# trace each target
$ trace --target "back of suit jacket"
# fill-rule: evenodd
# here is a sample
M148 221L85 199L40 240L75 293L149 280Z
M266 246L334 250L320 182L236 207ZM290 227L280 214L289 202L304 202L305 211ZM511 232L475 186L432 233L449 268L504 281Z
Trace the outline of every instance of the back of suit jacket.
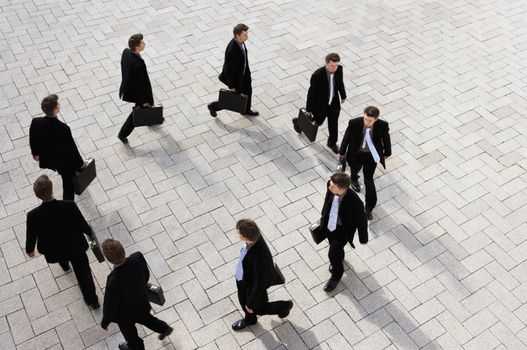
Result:
M39 155L39 167L56 170L62 173L72 173L81 168L84 162L73 139L69 126L54 117L41 117L33 118L29 130L30 146L32 155Z
M129 48L125 48L122 54L121 62L122 80L119 92L119 96L122 100L140 105L145 103L154 104L152 89L145 62L139 55L134 53Z
M101 325L104 329L110 322L131 321L138 321L143 319L151 311L151 306L148 300L147 289L147 285L149 278L149 272L147 263L141 252L135 252L129 256L123 264L114 268L107 278L107 282L104 299L103 314Z
M364 138L363 132L364 128L364 117L359 117L350 120L341 144L340 152L341 156L347 153L347 158L348 163L352 163L356 158L357 153L359 150ZM389 157L391 154L391 141L389 133L389 127L388 122L378 119L374 124L372 130L372 140L376 150L380 157L380 161L385 169L385 157Z
M26 252L30 252L34 251L36 243L38 252L45 256L47 262L52 263L67 260L88 249L88 244L83 234L92 235L92 229L86 221L76 204L72 201L53 200L44 203L27 213L26 229Z
M240 46L237 41L233 38L227 46L225 53L225 58L223 68L219 78L219 80L225 84L230 88L235 88L238 92L241 87L243 75L248 75L250 78L250 72L248 60L248 54L244 55ZM244 70L244 64L245 66L245 73Z
M328 110L329 106L330 87L329 84L328 74L325 65L315 71L312 75L310 81L310 85L307 97L306 110L313 113L316 116L323 114ZM343 79L343 67L339 65L334 75L334 96L338 97L339 93L341 99L346 99L346 94ZM340 99L337 103L340 109Z

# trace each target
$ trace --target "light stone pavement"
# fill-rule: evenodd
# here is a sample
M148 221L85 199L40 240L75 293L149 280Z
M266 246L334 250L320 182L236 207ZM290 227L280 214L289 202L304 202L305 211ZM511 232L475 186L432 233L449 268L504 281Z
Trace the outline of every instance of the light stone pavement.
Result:
M219 1L106 1L0 0L0 153L0 349L116 349L122 337L114 323L107 333L100 328L101 310L89 311L82 299L73 273L64 274L58 265L48 266L42 255L30 260L24 253L26 212L39 204L32 192L32 183L40 173L52 174L57 197L62 198L60 177L48 170L40 170L29 154L28 133L31 118L41 115L40 100L49 93L59 93L62 107L60 118L69 124L83 156L96 158L98 177L76 201L101 240L109 236L123 241L128 252L143 251L152 271L152 279L164 288L167 301L163 307L154 306L156 315L173 325L175 332L161 343L150 330L139 327L148 349L527 349L527 122L527 3L522 0L297 1L293 0ZM340 116L340 136L349 118L360 116L365 105L376 104L391 127L393 155L376 174L379 202L369 227L370 243L346 249L346 272L336 291L327 295L322 289L328 277L327 243L316 246L309 236L308 225L318 219L329 174L336 165L336 157L326 148L327 126L322 127L316 144L294 133L290 120L305 103L310 76L330 50L341 54L348 97ZM293 298L295 305L287 320L265 315L250 330L234 333L229 325L240 317L233 274L241 244L233 227L239 218L253 218L259 224L288 283L270 290L271 299ZM131 33L144 32L147 46L144 53L156 100L164 104L166 120L162 126L136 129L125 146L115 137L132 106L119 100L120 55ZM212 119L206 107L222 86L217 79L233 26L241 21L251 26L248 47L254 90L254 107L261 115L252 119L224 111ZM88 252L101 301L110 265L99 262Z

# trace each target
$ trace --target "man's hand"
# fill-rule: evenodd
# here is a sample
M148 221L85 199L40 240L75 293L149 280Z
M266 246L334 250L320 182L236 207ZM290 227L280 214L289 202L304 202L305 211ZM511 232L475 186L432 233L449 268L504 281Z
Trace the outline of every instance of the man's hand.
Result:
M35 161L39 161L39 155L34 155L32 156Z
M142 104L144 105L142 106L147 107L151 107L150 103L146 102Z
M26 254L31 258L33 258L35 256L35 252L33 251Z
M236 92L236 89L235 88L231 88L229 89L228 90L228 91L235 92Z
M339 159L341 162L345 160L346 156L346 154L342 155L339 155Z
M247 306L246 307L246 311L251 314L255 312Z
M346 101L345 97L344 99L341 100L341 104L345 103Z

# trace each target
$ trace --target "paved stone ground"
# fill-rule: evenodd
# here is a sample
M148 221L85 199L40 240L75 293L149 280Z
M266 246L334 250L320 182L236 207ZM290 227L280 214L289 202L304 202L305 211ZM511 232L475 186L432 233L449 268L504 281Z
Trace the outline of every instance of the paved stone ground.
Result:
M1 0L0 77L0 349L115 349L122 338L114 324L108 333L99 328L101 311L90 312L84 304L72 273L63 274L59 266L48 266L42 256L30 260L24 253L26 212L38 204L30 185L41 172L30 156L27 131L32 117L40 116L39 102L47 93L59 93L63 109L60 117L70 125L82 153L97 160L98 178L77 202L101 239L109 236L122 240L128 251L142 250L151 266L152 278L165 288L167 303L154 311L176 329L173 335L162 343L148 330L140 329L149 349L509 349L527 349L527 147L526 104L527 86L527 4L520 0L418 1L295 1L283 0L233 1L75 1ZM328 277L327 244L313 245L306 227L318 218L327 179L337 160L325 146L327 127L322 127L319 142L311 144L292 130L290 120L305 103L309 77L330 50L341 53L349 99L341 112L340 134L349 118L358 116L367 104L379 105L383 118L390 122L394 151L385 171L377 171L379 203L370 226L370 243L346 254L347 271L337 290L329 295L321 290ZM240 316L232 277L240 245L233 228L236 219L251 217L261 226L288 283L271 291L271 299L292 298L296 305L287 320L266 316L248 331L234 334L229 325ZM136 129L126 147L115 136L131 106L118 100L120 54L130 34L137 32L147 35L145 55L156 99L164 104L167 121L160 127ZM233 25L242 21L251 27L248 45L254 86L255 105L262 115L252 119L222 111L214 120L205 108L222 86L217 79ZM110 266L97 263L89 252L101 297ZM61 198L61 179L54 174L57 196Z

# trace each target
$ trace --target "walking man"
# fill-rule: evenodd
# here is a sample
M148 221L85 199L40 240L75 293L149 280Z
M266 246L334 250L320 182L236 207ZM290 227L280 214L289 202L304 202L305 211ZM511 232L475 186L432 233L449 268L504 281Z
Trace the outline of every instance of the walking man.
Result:
M128 41L128 48L124 49L121 60L122 81L119 92L119 96L123 101L134 103L136 107L151 107L154 103L152 89L147 70L146 65L140 54L145 49L145 44L142 34L133 34ZM119 132L118 137L123 143L128 143L128 137L134 129L133 120L133 112L130 114Z
M257 323L257 315L278 315L281 319L288 316L293 305L293 301L282 301L268 302L267 289L271 286L276 284L277 276L277 272L274 265L271 253L256 223L253 220L245 219L237 221L236 228L240 238L245 244L240 254L235 273L239 302L245 314L244 318L241 319L232 324L232 329L236 331Z
M340 148L340 160L346 159L350 167L351 175L352 187L356 192L360 192L359 173L362 167L363 171L365 188L365 209L368 220L372 220L372 212L377 202L377 197L376 190L373 178L378 162L385 168L385 160L391 156L391 142L388 122L379 119L379 109L373 106L369 106L364 109L364 116L350 120Z
M51 94L44 98L41 103L41 108L45 115L44 117L33 118L29 130L29 136L31 152L34 160L39 162L39 167L50 169L56 171L61 175L63 186L63 200L74 200L74 192L73 175L83 167L84 162L73 139L70 127L58 119L58 114L62 108L58 101L59 97L55 94Z
M344 248L347 242L354 248L353 240L356 231L358 231L360 244L366 244L368 241L368 236L367 221L362 201L356 193L350 190L351 179L346 173L338 172L333 174L328 182L328 186L322 211L321 222L322 227L327 228L327 232L329 243L328 257L330 262L330 270L331 276L324 287L324 291L329 292L335 289L343 274L344 270L343 262L345 255Z
M343 69L340 64L340 56L336 53L329 53L325 59L325 66L318 69L312 74L307 97L306 110L309 116L314 118L318 125L322 125L327 116L329 136L327 142L327 146L336 154L340 151L337 145L338 135L338 120L342 103L346 101L346 93L343 78ZM296 132L302 132L297 124L297 118L293 118L293 125Z
M158 338L161 340L171 334L173 330L167 323L155 317L150 313L151 309L147 294L147 285L149 278L148 266L142 252L136 252L127 257L120 241L111 239L106 239L101 246L106 259L115 266L107 278L103 309L103 315L101 323L101 327L106 330L111 322L117 323L122 334L126 341L118 345L120 350L145 350L143 339L139 337L135 323L139 323L159 334Z
M256 116L260 113L251 109L252 90L251 79L251 75L248 58L248 52L245 43L248 39L248 33L249 27L244 24L237 24L233 30L234 37L229 43L226 48L223 69L219 76L219 80L226 85L227 85L230 91L235 92L242 93L248 96L247 106L245 115L252 116ZM209 104L208 108L212 117L216 117L219 110L218 101Z
M36 208L28 212L26 224L26 254L33 259L36 244L39 253L43 254L48 263L59 263L65 272L70 270L69 261L71 263L85 302L92 310L100 307L86 251L89 247L83 234L91 238L93 232L74 201L53 199L53 184L47 175L41 175L36 180L33 187L35 195L42 200L42 204Z

